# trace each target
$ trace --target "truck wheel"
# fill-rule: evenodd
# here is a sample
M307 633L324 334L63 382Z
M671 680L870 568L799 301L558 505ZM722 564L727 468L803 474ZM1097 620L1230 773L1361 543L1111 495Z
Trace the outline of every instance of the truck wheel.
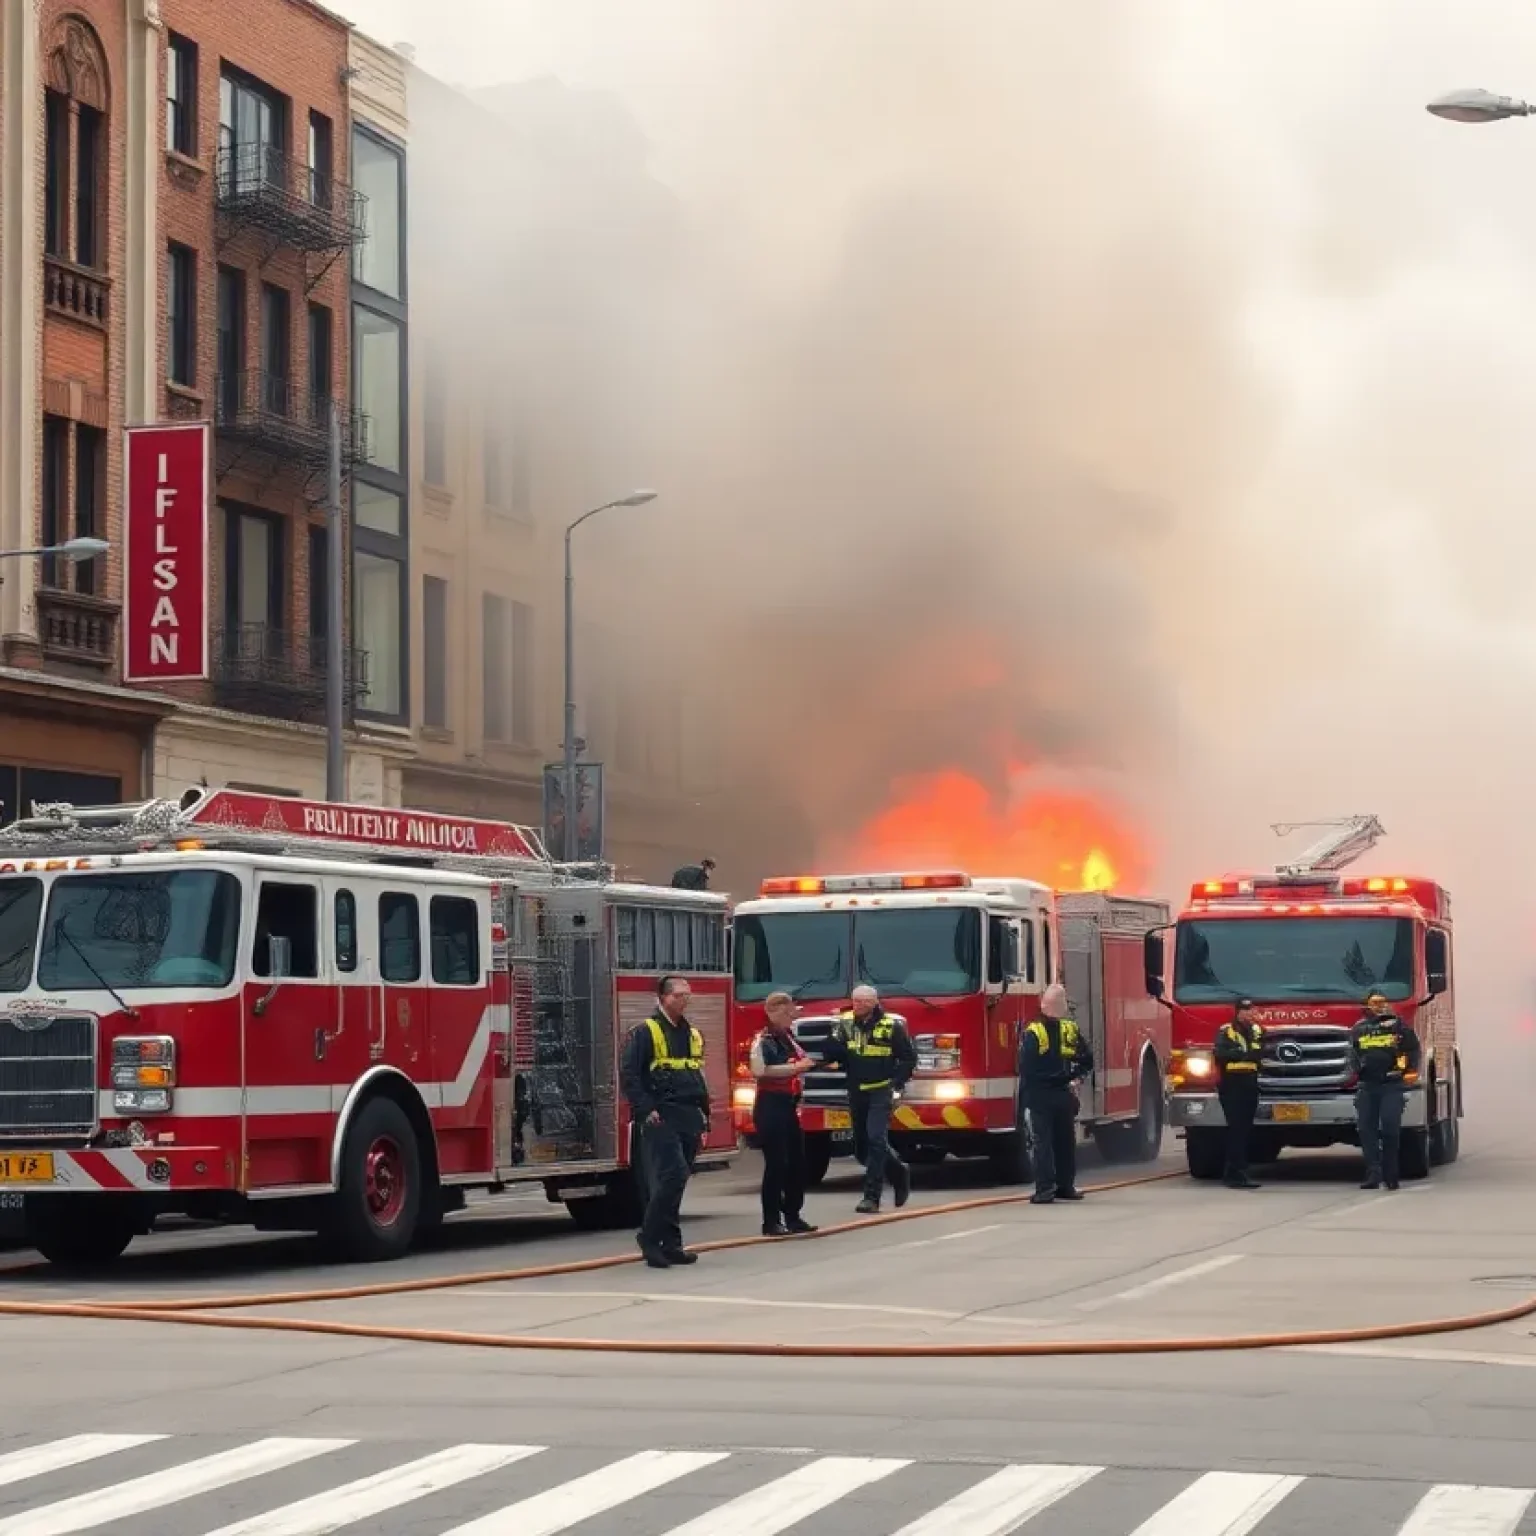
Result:
M35 1197L28 1200L25 1215L27 1242L56 1267L71 1269L86 1269L108 1264L122 1256L141 1226L132 1201L110 1196L83 1195L53 1199Z
M1400 1136L1400 1169L1403 1179L1420 1180L1428 1177L1430 1170L1431 1137L1428 1127L1401 1131Z
M416 1134L405 1111L391 1099L381 1096L369 1100L358 1112L348 1132L342 1154L340 1183L323 1236L327 1246L349 1261L374 1262L399 1258L407 1252L415 1238L422 1201L421 1159Z
M1223 1130L1204 1128L1189 1128L1186 1133L1186 1155L1188 1170L1192 1178L1209 1181L1221 1178L1225 1169L1225 1134Z
M989 1153L989 1160L995 1177L1000 1183L1017 1186L1031 1183L1034 1179L1033 1148L1027 1113L1021 1104L1016 1106L1016 1125L1014 1130L993 1138Z
M1160 1156L1163 1136L1163 1102L1157 1075L1144 1063L1141 1073L1138 1116L1134 1120L1107 1123L1093 1127L1095 1143L1104 1159L1109 1162L1153 1162Z
M832 1151L830 1136L824 1133L813 1133L805 1137L805 1181L808 1188L821 1185L825 1179L830 1166Z
M1454 1083L1447 1094L1447 1116L1435 1122L1431 1129L1430 1157L1432 1166L1446 1166L1454 1163L1459 1155L1459 1122L1456 1117L1457 1097ZM1435 1092L1433 1083L1430 1090L1430 1102L1434 1104Z

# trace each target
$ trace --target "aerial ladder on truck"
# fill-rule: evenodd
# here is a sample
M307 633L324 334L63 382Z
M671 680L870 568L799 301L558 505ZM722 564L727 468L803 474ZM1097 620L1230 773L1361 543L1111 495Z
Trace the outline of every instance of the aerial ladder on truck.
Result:
M1271 830L1282 838L1304 827L1327 827L1332 829L1303 852L1297 860L1276 866L1276 877L1283 881L1305 882L1321 874L1333 874L1346 867L1372 848L1385 834L1385 829L1376 815L1357 815L1348 817L1309 822L1272 824Z

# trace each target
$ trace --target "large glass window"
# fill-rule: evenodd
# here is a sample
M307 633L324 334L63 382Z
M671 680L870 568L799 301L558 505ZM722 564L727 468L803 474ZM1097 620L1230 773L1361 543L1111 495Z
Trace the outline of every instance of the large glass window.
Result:
M355 189L367 198L367 237L354 251L353 279L395 299L404 299L403 268L403 167L401 155L374 136L358 130L353 137L352 177Z
M354 487L354 516L356 522L360 527L398 538L403 532L402 497L397 493L358 480Z
M1370 990L1380 990L1389 1000L1402 1001L1412 996L1414 985L1414 924L1408 918L1336 916L1239 918L1180 922L1176 942L1174 998L1185 1003L1229 1001L1240 996L1258 1001L1362 999Z
M403 473L402 438L402 327L397 321L361 306L354 306L355 380L357 403L368 419L368 461L382 469Z
M846 913L787 913L739 916L736 921L734 948L737 997L744 1001L760 1001L774 990L787 990L800 1000L827 1000L847 996L850 919Z
M42 885L38 879L0 879L0 992L17 992L25 989L30 979L42 904Z
M361 706L368 712L391 716L402 715L404 686L402 564L394 559L360 550L354 555L356 644L368 655L367 682L369 687Z
M177 872L70 876L57 879L50 892L39 957L38 985L45 990L220 987L229 984L235 969L240 913L240 885L232 874L211 870L189 870Z

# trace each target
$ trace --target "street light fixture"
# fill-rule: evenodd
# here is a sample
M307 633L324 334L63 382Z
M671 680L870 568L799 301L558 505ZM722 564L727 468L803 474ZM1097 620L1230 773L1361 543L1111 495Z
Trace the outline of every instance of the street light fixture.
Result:
M62 557L73 562L87 562L108 552L111 546L108 541L90 537L78 537L60 544L30 549L10 550L0 550L0 559L15 559L54 556Z
M1452 121L1467 123L1486 123L1505 119L1532 115L1533 107L1517 98L1496 95L1480 88L1468 88L1449 92L1426 105L1431 114Z
M579 516L566 527L564 539L564 723L562 790L564 812L563 816L561 857L564 863L575 863L577 848L577 812L574 661L574 628L572 534L578 526L600 513L616 508L634 508L656 500L658 492L648 489L639 489L593 508Z

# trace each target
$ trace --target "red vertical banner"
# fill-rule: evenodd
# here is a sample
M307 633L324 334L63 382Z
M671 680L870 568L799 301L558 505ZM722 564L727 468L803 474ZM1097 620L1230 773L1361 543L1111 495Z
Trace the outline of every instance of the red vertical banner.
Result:
M126 429L124 481L124 681L144 683L206 679L209 673L209 516L211 425L206 422L134 426Z

